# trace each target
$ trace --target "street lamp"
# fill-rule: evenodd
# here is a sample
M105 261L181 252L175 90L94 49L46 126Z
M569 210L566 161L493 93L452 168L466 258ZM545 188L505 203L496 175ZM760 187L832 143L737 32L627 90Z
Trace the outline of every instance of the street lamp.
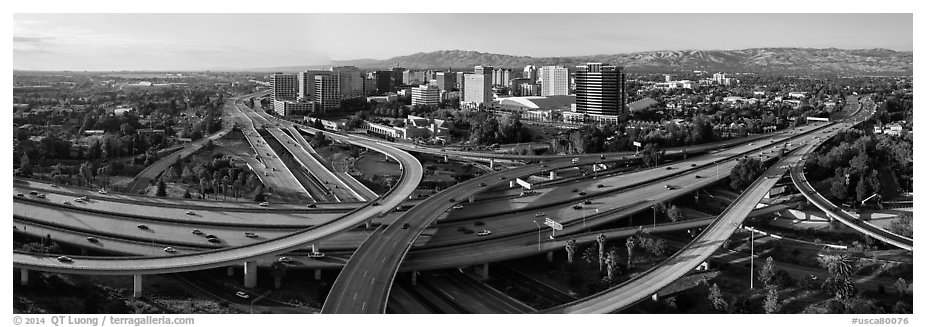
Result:
M538 251L542 250L541 249L541 237L542 229L540 225L538 224L536 220L532 220L532 221L538 228Z
M754 277L753 279L754 269L754 228L750 228L750 233L751 231L750 238L750 289L753 289Z

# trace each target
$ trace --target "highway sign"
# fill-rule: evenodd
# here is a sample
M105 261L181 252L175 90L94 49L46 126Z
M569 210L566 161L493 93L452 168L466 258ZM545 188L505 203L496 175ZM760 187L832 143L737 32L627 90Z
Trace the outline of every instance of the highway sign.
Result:
M544 224L551 227L554 230L561 230L563 229L563 225L557 222L556 222L549 218L546 218Z
M634 141L632 144L637 147L641 147L643 145L640 142Z

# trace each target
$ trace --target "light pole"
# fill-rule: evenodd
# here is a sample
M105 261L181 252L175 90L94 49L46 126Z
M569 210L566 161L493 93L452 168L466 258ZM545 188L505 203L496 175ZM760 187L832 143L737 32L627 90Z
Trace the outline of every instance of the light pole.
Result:
M750 289L753 289L754 277L753 279L754 269L754 229L750 227L750 233L751 231L750 238Z
M719 181L719 166L718 162L715 161L715 167L716 171L715 182Z
M541 249L541 237L542 229L535 219L531 221L538 227L538 251L542 250Z
M653 230L655 230L656 226L656 210L655 205L652 206L653 210Z

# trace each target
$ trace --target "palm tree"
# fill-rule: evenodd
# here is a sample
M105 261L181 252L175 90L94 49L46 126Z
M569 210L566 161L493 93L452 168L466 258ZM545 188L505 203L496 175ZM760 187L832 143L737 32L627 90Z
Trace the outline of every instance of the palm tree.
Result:
M227 175L223 177L222 176L223 192L223 198L226 199L227 199L227 189L230 183L230 180L228 176Z
M632 262L632 257L633 253L632 252L635 246L636 246L636 242L634 237L628 237L626 241L626 245L628 257L628 267L630 267Z
M206 180L204 177L201 177L199 181L200 186L200 190L201 198L205 198L205 194Z
M599 272L603 271L603 267L605 258L605 246L606 238L604 234L599 234L597 237L598 246Z
M565 250L566 248L567 255L567 259L568 263L572 264L577 246L577 243L575 239L571 239L566 242Z
M847 254L823 254L820 260L831 276L826 280L825 285L834 295L837 300L846 300L855 294L855 286L851 279L851 276L854 270L854 260Z
M610 282L614 280L614 273L616 269L617 261L616 263L617 258L616 253L612 251L613 252L609 252L605 261L606 263L607 280Z

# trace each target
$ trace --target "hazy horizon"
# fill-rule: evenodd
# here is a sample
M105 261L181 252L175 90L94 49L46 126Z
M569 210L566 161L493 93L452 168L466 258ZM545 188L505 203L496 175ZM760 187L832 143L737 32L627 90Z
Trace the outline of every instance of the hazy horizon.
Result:
M899 51L913 51L912 14L13 14L13 69L55 71L61 70L92 71L134 70L165 71L241 70L275 67L322 65L332 62L368 59L380 60L423 52L458 50L531 57L567 57L669 50L736 50L754 48L817 48L864 49L881 48Z

